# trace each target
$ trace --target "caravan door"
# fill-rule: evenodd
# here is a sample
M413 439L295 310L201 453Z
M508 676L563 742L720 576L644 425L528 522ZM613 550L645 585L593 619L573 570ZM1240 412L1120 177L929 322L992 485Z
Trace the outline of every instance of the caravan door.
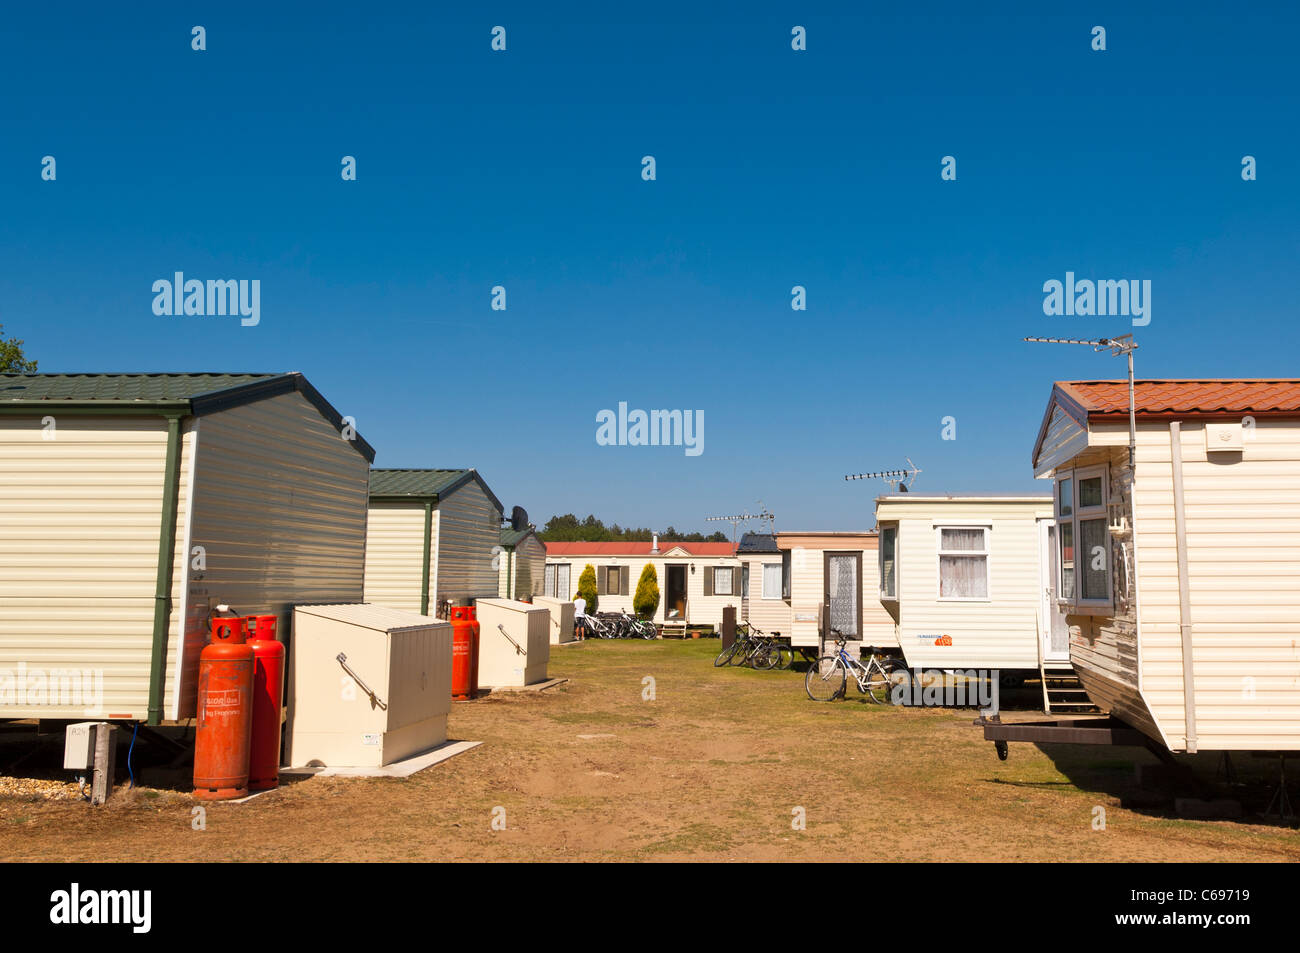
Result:
M1040 518L1038 522L1040 541L1040 557L1039 564L1041 599L1039 614L1040 653L1044 662L1068 664L1070 656L1068 627L1065 615L1058 607L1057 592L1059 575L1058 568L1058 548L1056 544L1057 528L1052 518Z

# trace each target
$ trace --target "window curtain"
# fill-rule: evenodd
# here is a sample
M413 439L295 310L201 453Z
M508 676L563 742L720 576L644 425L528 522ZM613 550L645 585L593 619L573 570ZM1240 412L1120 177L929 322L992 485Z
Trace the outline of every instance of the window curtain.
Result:
M858 637L857 608L857 587L856 558L851 556L830 556L828 566L830 601L830 626L849 638Z
M780 599L782 592L782 565L778 563L763 565L762 597L768 599Z
M987 556L951 556L945 555L940 557L940 597L959 598L987 598L988 593L987 576Z

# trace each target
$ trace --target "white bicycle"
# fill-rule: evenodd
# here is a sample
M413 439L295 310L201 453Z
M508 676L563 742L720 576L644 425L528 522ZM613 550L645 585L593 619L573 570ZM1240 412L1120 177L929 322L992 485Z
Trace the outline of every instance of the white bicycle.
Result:
M881 655L874 650L866 663L849 656L844 647L847 641L839 631L832 629L838 648L834 655L823 655L813 662L806 675L805 686L808 697L815 701L829 701L845 697L848 677L852 675L860 693L865 694L876 704L888 704L894 685L905 683L908 673L905 663L898 659Z

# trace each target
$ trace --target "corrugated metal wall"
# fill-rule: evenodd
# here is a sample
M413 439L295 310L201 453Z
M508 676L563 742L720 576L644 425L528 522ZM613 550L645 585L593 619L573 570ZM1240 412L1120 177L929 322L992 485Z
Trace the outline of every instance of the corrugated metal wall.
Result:
M420 503L397 503L378 502L370 504L366 546L365 583L365 601L418 613L421 609L424 525L424 505ZM436 576L431 552L430 577L430 614L434 610L432 581ZM439 512L436 506L432 514L432 539L436 539Z
M190 544L206 549L207 572L188 568L190 609L185 642L191 649L181 663L184 674L178 704L179 718L193 715L193 684L198 656L192 651L203 635L197 620L210 604L227 603L242 613L275 612L286 627L293 604L358 602L362 600L368 489L368 461L300 394L294 392L205 416L200 422Z
M500 516L495 504L490 500L476 481L472 480L441 500L438 507L439 517L435 538L437 558L434 592L431 596L431 612L440 601L497 597L499 585L499 565L493 566L493 548L500 545Z
M541 595L544 587L544 570L546 559L545 546L534 536L527 536L516 548L508 561L504 552L500 561L498 594L505 598L519 598ZM514 590L513 594L507 592L507 584Z
M167 422L155 417L55 417L52 440L40 417L0 417L0 717L146 717L167 434ZM51 690L36 703L21 696L43 684ZM26 687L15 684L20 670L36 678ZM182 488L188 478L189 454L182 453ZM179 501L178 526L186 519L184 494ZM52 669L64 673L50 681Z

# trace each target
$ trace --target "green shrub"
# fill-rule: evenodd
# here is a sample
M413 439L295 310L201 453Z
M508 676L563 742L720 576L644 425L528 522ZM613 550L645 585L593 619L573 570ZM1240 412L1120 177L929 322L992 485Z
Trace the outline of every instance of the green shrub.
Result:
M596 573L592 564L587 564L580 575L577 590L577 597L583 598L586 602L585 610L588 614L597 612L598 597L597 592Z
M633 602L634 612L641 618L652 618L657 610L660 600L660 592L657 580L657 573L653 564L646 564L640 576L636 589Z

